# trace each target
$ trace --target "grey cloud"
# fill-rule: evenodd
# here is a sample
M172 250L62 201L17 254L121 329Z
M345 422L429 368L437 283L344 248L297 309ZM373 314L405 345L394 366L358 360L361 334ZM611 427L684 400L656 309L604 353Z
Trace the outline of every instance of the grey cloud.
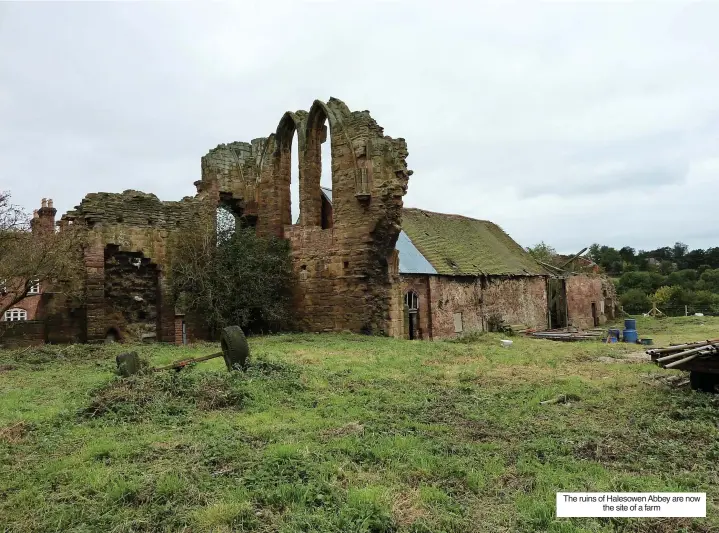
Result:
M494 220L525 246L543 240L569 252L594 241L645 248L682 239L693 247L719 240L719 233L698 229L697 212L702 212L702 228L719 227L712 200L719 192L710 162L719 156L719 71L714 67L719 40L714 28L719 6L709 3L466 3L290 3L266 3L0 3L0 48L12 52L0 55L0 189L11 188L15 200L32 210L43 196L54 198L59 211L69 209L90 191L138 188L170 200L193 193L203 153L220 143L269 135L287 110L308 109L315 98L341 97L353 110L369 109L388 135L407 138L413 174L405 202L412 206ZM647 224L658 210L672 208L672 216Z

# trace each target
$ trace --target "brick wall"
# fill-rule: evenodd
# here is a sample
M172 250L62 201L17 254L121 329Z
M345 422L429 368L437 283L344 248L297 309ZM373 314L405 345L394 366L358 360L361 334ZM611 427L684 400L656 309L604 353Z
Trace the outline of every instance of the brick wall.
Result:
M12 306L13 309L17 308L24 309L27 313L27 320L34 320L38 317L39 309L41 302L41 295L39 294L27 296L17 303ZM11 295L7 295L4 297L0 297L0 307L4 307L10 302ZM3 316L0 316L0 320L2 320Z

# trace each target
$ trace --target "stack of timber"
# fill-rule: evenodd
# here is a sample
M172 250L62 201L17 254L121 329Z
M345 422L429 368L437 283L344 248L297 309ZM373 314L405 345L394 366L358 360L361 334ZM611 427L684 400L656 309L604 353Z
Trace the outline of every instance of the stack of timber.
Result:
M719 338L713 340L699 341L691 343L687 343L663 348L648 350L646 353L660 366L667 369L677 368L683 370L686 364L696 360L711 358L715 358L719 362Z
M573 341L596 340L602 337L602 330L595 330L583 331L576 328L560 328L558 329L534 332L530 335L534 338L561 341Z

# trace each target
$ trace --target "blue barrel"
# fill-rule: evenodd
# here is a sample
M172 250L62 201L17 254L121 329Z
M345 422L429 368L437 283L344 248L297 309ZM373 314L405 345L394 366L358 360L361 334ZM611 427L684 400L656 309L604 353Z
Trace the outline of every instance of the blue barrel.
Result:
M609 329L608 332L609 337L616 338L618 341L621 337L621 330L619 329Z
M625 319L624 326L626 330L636 330L636 319Z
M636 343L638 340L638 334L637 330L633 329L626 329L624 330L623 331L623 341L626 342Z

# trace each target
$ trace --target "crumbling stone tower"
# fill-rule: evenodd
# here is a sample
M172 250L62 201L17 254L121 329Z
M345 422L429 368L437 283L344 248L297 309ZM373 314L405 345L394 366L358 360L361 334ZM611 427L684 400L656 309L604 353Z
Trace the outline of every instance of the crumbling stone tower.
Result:
M388 137L367 111L353 112L340 100L331 97L328 103L315 101L309 111L288 112L283 115L275 132L266 138L220 145L202 158L202 179L195 183L199 198L217 206L223 205L232 211L240 222L255 227L258 234L286 238L291 241L294 268L298 280L294 307L299 328L308 331L351 331L399 336L401 329L401 295L397 282L398 260L394 247L400 231L402 202L411 172L406 165L407 149L405 139ZM331 144L332 168L332 203L331 222L323 211L320 183L322 169L321 146L328 138ZM299 166L300 224L293 225L291 218L290 185L292 163ZM292 142L297 132L299 161L292 162Z

